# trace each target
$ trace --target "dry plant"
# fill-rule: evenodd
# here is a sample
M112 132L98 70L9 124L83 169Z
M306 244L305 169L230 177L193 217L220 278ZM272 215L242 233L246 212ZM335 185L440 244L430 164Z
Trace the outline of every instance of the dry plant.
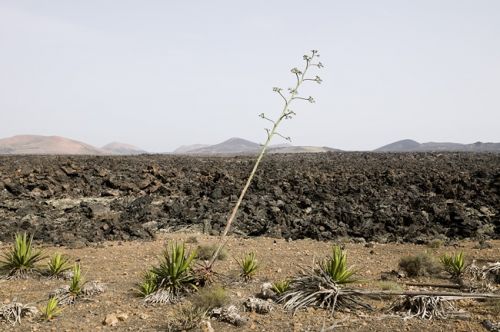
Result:
M224 240L236 216L243 199L249 187L263 157L273 137L277 135L291 142L291 137L280 134L277 130L282 121L292 118L297 114L289 108L295 100L301 100L312 103L316 102L312 96L306 97L300 97L299 90L304 82L312 81L319 84L323 81L319 76L311 77L307 76L309 70L313 67L322 68L323 64L317 60L320 56L317 50L312 50L311 53L303 56L305 63L304 68L301 70L295 67L290 70L296 79L295 86L288 89L288 94L284 93L282 88L274 87L273 91L277 93L283 100L283 107L281 112L276 120L272 120L263 113L258 116L271 123L272 128L264 128L267 134L267 138L260 151L253 168L226 223L226 225L221 235L217 249L210 261L210 267L214 264L220 251L225 244Z
M13 325L17 323L21 324L21 319L24 317L32 317L38 314L38 309L32 306L24 305L21 303L15 302L10 303L0 307L0 321L4 321Z
M446 297L434 296L418 295L416 296L403 296L398 299L391 305L390 310L397 312L403 312L405 319L416 317L423 319L434 319L432 318L444 319L457 312L457 310L452 303Z
M427 253L420 253L420 254L403 257L399 262L399 267L406 272L408 276L412 277L433 275L439 273L441 270L440 266L437 263L432 256Z

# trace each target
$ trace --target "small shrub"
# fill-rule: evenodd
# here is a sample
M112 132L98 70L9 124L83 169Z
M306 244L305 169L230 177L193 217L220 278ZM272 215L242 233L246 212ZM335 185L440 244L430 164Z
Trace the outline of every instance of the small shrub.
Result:
M2 254L3 259L0 263L0 269L7 270L9 276L23 276L35 270L35 264L45 258L39 250L38 251L34 250L32 245L33 235L28 238L27 233L19 234L19 233L15 235L15 240L13 246L9 252Z
M84 279L81 274L81 269L80 264L76 263L75 263L72 270L73 274L71 279L70 282L69 289L69 293L75 298L82 293L82 288L85 282Z
M451 255L445 254L441 256L440 260L443 265L445 270L453 276L451 277L460 277L464 271L466 266L463 252L458 252L460 253Z
M347 267L347 255L341 248L337 246L332 246L332 255L327 258L322 262L320 264L320 269L327 275L337 284L342 284L355 282L355 279L352 278L355 273L352 269Z
M440 266L436 262L429 254L425 253L414 255L408 256L401 258L399 263L399 267L406 272L408 276L412 277L434 275L440 272L441 270Z
M198 240L196 236L191 236L187 238L186 243L195 244L199 243L198 242Z
M157 285L156 281L157 277L152 271L147 271L144 275L143 280L138 286L138 290L141 296L145 297L153 293L157 290Z
M281 295L285 292L290 288L290 281L287 279L282 279L284 280L279 280L273 283L271 288L275 293L277 296Z
M251 279L254 275L259 267L258 262L256 259L256 256L254 252L249 252L251 253L246 254L244 258L240 261L237 262L240 266L241 271L240 272L240 276L244 278L247 281Z
M433 249L437 249L443 246L443 240L439 239L434 239L430 241L427 244L428 247Z
M225 289L217 285L207 288L202 288L192 297L191 302L194 306L206 312L212 309L222 307L228 304L229 300L229 297Z
M60 314L61 310L59 307L59 305L58 301L56 297L50 297L46 305L41 310L43 319L48 320L50 320L54 318Z
M69 260L67 257L59 253L55 253L50 259L48 263L48 271L50 276L55 277L59 277L66 271L70 270L71 266L68 264Z
M175 309L174 312L173 318L168 321L167 330L169 332L189 331L197 328L205 317L205 311L195 306L190 303L186 303Z
M401 291L402 289L401 285L396 282L390 281L382 281L378 282L378 285L381 290L388 291Z
M197 258L200 260L210 260L214 255L217 249L217 245L199 245L197 248ZM217 260L225 260L227 257L227 252L223 247L219 252L217 258Z

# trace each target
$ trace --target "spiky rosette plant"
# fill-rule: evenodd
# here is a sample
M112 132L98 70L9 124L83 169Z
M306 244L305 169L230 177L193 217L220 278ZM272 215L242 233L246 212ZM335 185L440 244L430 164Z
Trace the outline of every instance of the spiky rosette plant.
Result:
M147 285L148 289L142 289L148 292L155 289L153 292L145 296L146 303L170 303L174 302L183 294L192 290L196 289L196 279L193 273L193 265L196 255L195 251L190 253L186 252L185 244L170 243L163 252L159 265L151 269L149 277L152 277L148 282L152 284Z
M278 117L274 120L270 118L263 112L258 116L272 124L270 128L265 128L267 137L256 160L253 168L243 188L240 193L239 197L230 214L220 238L218 246L210 261L209 266L213 265L217 258L221 249L225 245L224 240L227 235L236 216L243 199L249 187L262 159L265 154L270 143L274 136L279 136L291 142L291 138L278 132L278 128L283 120L288 120L293 118L297 114L289 108L295 101L306 101L311 103L315 103L315 99L311 96L304 96L300 95L299 90L304 83L313 82L318 84L322 84L322 79L318 76L310 76L309 71L313 68L319 69L323 67L322 63L317 60L320 56L318 50L313 50L308 54L304 55L303 59L305 63L302 71L296 67L291 69L291 73L295 76L295 83L293 87L288 88L288 93L279 87L273 87L273 91L279 95L283 100L283 107Z
M310 271L304 272L290 280L288 289L278 297L278 302L283 303L286 310L295 311L310 306L328 309L333 313L337 307L349 308L353 309L357 307L370 308L370 306L360 301L355 291L343 288L343 285L356 281L353 277L355 273L351 268L347 266L347 258L346 253L340 248L335 245L332 249L332 255L320 262L318 267L313 267Z
M460 278L465 270L466 266L464 254L463 252L458 252L460 253L450 255L446 254L440 257L440 260L443 265L445 270L454 278Z
M15 235L15 239L12 248L7 252L2 254L3 259L0 263L0 270L7 271L9 277L25 277L36 269L36 264L45 258L42 253L42 251L33 249L33 235L28 236L26 233L21 234L19 233Z

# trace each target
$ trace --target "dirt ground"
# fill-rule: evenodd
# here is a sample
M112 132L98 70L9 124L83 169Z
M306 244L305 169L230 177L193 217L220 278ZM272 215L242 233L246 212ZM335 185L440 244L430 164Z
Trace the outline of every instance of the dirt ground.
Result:
M71 306L65 306L61 314L54 321L46 322L32 318L23 319L21 325L13 326L0 322L0 331L97 331L104 330L127 331L165 331L177 305L157 305L145 306L135 291L136 283L140 281L144 271L156 263L161 251L169 240L193 242L195 236L197 243L187 244L191 248L205 244L216 244L216 237L194 233L162 233L153 241L109 242L97 243L92 246L76 249L39 245L48 254L58 251L68 255L73 260L80 260L86 280L97 280L105 283L107 289L105 293L79 301ZM461 301L456 304L468 313L468 318L426 321L414 318L407 320L386 311L391 300L366 300L375 307L375 311L336 312L332 318L326 310L310 309L292 315L276 305L270 314L242 313L250 319L244 327L235 327L226 323L211 321L214 331L321 331L322 327L334 327L328 331L486 331L480 323L487 318L496 324L500 319L500 306L498 302ZM222 275L221 281L231 297L231 302L239 306L249 296L258 292L263 282L276 280L295 275L302 267L307 268L330 253L333 242L321 242L307 239L288 242L283 239L230 237L228 244L228 259L216 262L215 270ZM500 257L500 240L492 240L490 249L474 249L478 242L462 241L433 250L424 245L404 244L381 244L345 243L349 264L354 266L363 282L352 286L380 290L380 273L397 269L399 260L402 256L428 251L437 257L443 253L463 250L469 260L475 259L480 266L483 262L497 261ZM46 302L49 292L69 282L61 280L51 280L44 277L34 277L26 280L0 280L0 304L15 301L40 307ZM253 280L247 283L239 280L237 259L250 251L255 251L262 266ZM415 289L403 284L411 282L442 283L449 282L442 278L422 278L413 279L406 278L399 281L405 290ZM103 321L107 315L114 313L125 313L127 318L113 327L103 325ZM0 252L5 252L11 244L4 242L0 244Z

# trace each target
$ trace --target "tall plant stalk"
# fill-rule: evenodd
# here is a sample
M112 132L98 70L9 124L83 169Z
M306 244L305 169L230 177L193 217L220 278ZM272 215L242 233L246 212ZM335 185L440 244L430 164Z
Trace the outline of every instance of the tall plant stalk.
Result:
M295 87L288 89L289 94L287 98L283 93L283 89L277 87L273 87L273 91L279 94L282 98L284 102L283 108L277 120L273 120L269 118L263 113L258 116L272 123L271 129L265 128L267 135L267 139L263 145L252 170L227 221L225 228L220 237L218 247L211 259L209 264L210 268L214 263L220 251L225 244L224 241L238 212L239 208L256 172L263 157L273 137L277 135L291 142L291 137L286 137L280 134L277 130L282 121L286 119L290 119L296 114L289 108L294 100L303 100L315 103L313 97L304 98L299 96L299 89L304 82L308 81L312 81L320 84L322 81L320 77L309 78L305 75L311 67L323 68L322 62L313 62L319 55L318 51L312 50L310 55L304 55L303 58L305 62L304 69L301 71L295 67L290 70L296 77Z

